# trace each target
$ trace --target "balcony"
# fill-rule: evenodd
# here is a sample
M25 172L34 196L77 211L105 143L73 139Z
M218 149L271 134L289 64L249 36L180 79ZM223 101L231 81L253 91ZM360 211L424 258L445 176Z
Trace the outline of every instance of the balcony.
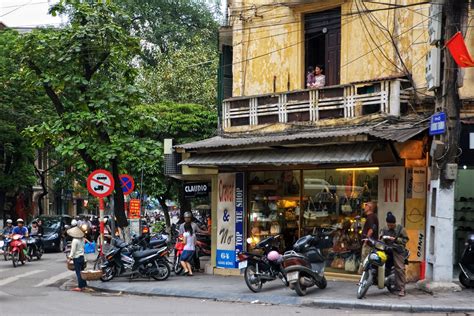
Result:
M309 89L292 91L280 93L231 98L223 101L222 119L224 132L232 132L234 127L241 131L244 127L252 128L270 124L304 122L309 124L331 119L349 119L377 113L382 113L395 116L399 116L405 113L409 102L412 98L413 90L406 79L393 77L353 83L345 85L330 86L318 89Z

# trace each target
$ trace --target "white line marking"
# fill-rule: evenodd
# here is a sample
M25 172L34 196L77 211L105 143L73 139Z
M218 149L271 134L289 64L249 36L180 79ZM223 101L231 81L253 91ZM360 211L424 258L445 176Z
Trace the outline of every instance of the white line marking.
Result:
M64 279L70 276L73 276L74 272L70 271L67 271L52 277L44 280L40 283L34 286L35 287L47 286L53 284L58 281L62 279Z
M21 278L29 276L35 274L40 273L46 271L44 270L35 270L22 274L14 276L1 280L0 281L0 286L2 286L16 281L20 279Z

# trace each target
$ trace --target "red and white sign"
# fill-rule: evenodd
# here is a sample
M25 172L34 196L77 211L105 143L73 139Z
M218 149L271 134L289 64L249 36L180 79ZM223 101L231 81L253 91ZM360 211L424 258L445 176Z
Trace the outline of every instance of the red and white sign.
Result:
M114 180L112 174L106 170L99 169L94 171L88 176L87 183L87 187L89 192L94 196L101 198L105 197L109 195L113 192L114 188Z

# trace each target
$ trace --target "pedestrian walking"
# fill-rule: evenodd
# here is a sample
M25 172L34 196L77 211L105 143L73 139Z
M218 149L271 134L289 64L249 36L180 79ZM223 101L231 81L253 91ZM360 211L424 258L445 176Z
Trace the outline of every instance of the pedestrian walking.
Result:
M67 234L73 238L71 243L71 247L68 259L73 259L74 267L78 283L78 287L72 289L72 291L76 291L80 292L84 290L87 286L87 282L81 278L81 272L85 263L84 250L84 232L80 228L76 226L68 230Z
M195 241L196 241L194 232L191 223L185 223L184 228L183 239L184 247L183 251L181 255L181 264L184 269L184 274L191 276L193 275L192 268L190 263L193 259L195 251Z
M388 212L386 218L386 226L381 231L380 235L380 239L384 239L388 245L393 247L392 250L392 255L393 263L395 270L395 282L399 297L400 296L405 296L405 287L406 281L405 268L406 246L409 239L407 233L405 229L402 225L396 223L396 217L390 212ZM390 269L390 263L387 268Z

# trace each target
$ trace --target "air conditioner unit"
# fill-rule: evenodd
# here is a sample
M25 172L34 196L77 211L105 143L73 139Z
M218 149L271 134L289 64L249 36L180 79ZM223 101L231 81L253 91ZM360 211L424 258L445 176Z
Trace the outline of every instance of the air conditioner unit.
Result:
M440 86L440 71L441 53L441 49L434 46L427 55L426 60L426 75L427 87L430 91L434 90Z

